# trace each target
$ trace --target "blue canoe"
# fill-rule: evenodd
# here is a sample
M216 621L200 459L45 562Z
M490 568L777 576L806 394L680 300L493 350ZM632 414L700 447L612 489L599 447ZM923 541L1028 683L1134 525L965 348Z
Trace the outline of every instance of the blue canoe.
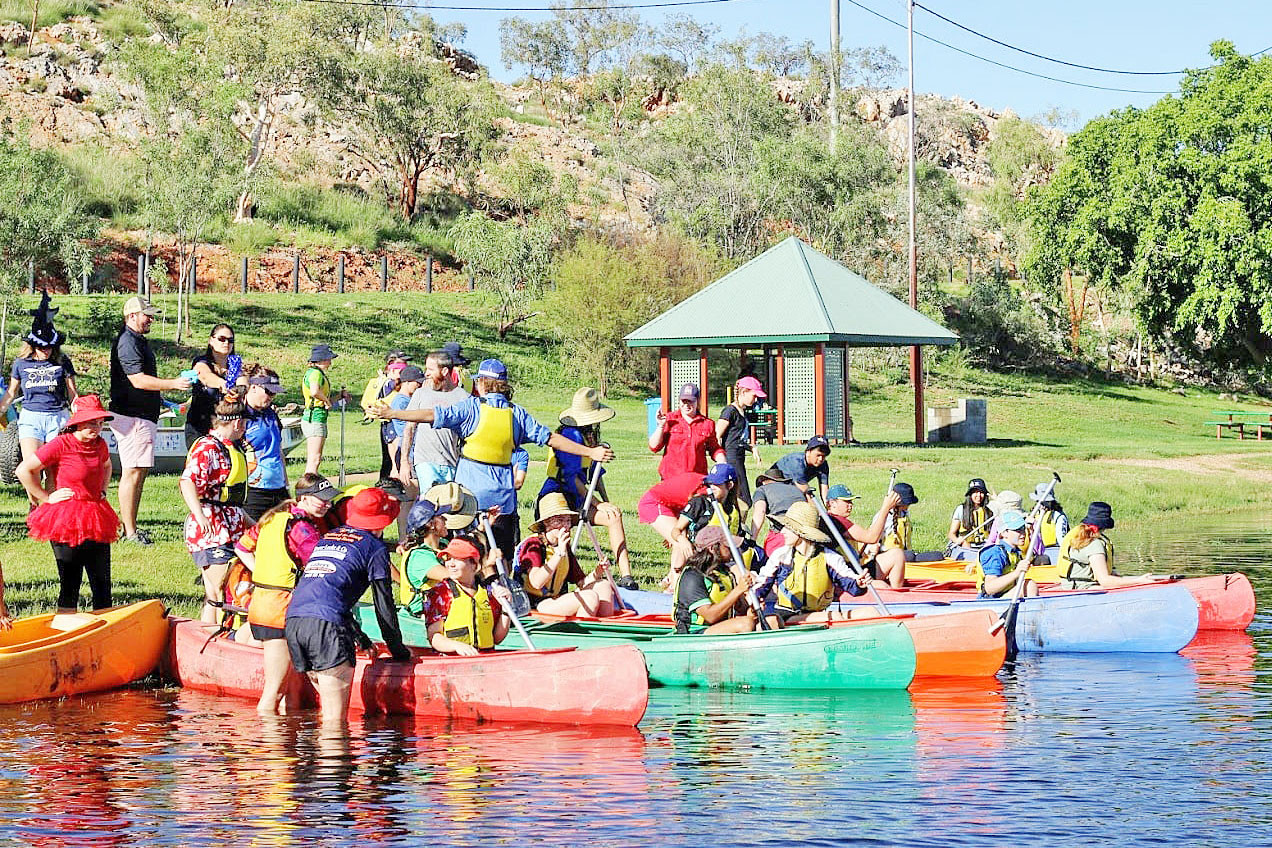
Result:
M1090 592L1022 599L1017 619L1016 642L1021 652L1063 652L1096 653L1116 652L1171 653L1179 651L1193 639L1198 629L1199 615L1196 601L1186 587L1178 584L1163 584L1115 592ZM887 608L894 614L936 615L973 609L989 609L1002 613L1010 601L970 599L945 603L892 603ZM671 613L672 597L662 593L620 590L624 601L639 613ZM841 608L874 607L866 595L857 603L839 604Z

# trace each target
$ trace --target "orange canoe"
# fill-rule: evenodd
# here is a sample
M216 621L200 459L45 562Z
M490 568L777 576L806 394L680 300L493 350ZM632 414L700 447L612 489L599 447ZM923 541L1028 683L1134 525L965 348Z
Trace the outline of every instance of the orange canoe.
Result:
M13 703L114 689L144 677L155 669L166 642L167 626L163 604L156 599L93 613L43 615L16 620L11 630L0 632L0 703Z

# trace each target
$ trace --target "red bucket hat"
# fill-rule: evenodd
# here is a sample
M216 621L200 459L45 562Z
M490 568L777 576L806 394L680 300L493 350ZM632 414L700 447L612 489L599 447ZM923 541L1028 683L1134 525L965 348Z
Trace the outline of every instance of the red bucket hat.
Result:
M113 419L113 415L103 407L99 396L91 394L78 397L72 405L72 414L65 426L69 427L87 423L96 420L104 420L108 421Z
M400 509L400 503L381 489L374 487L370 487L357 493L348 503L346 523L353 527L370 531L381 530L397 519Z

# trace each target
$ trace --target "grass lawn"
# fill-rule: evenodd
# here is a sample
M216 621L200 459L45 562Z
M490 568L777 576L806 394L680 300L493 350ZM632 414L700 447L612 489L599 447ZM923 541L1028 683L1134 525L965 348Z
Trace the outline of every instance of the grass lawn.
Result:
M912 436L912 395L887 357L854 354L852 412L863 447L833 451L832 482L844 482L861 495L860 512L873 512L895 466L921 499L912 510L920 547L941 547L951 513L971 476L984 476L994 491L1011 488L1025 496L1054 469L1064 478L1058 492L1071 518L1080 518L1089 499L1112 502L1120 528L1165 515L1219 514L1262 505L1264 488L1272 478L1272 452L1256 441L1217 440L1204 424L1213 409L1255 408L1188 387L1183 395L1161 389L1082 381L1055 382L934 362L926 394L929 402L972 396L988 398L990 445L918 447L904 442ZM174 376L201 347L214 323L224 321L234 327L245 360L261 359L279 371L288 387L296 386L312 343L329 342L340 355L331 372L334 385L345 384L357 396L389 347L402 347L419 355L456 338L474 360L496 355L508 365L518 400L543 422L554 424L576 387L546 326L532 319L500 342L492 328L493 303L485 294L397 294L196 296L192 321L197 347L174 345L171 322L156 325L150 336L160 358L160 376ZM181 523L185 514L174 475L158 475L148 480L142 506L142 524L158 542L147 549L121 543L113 548L113 574L117 603L158 596L181 614L195 611L201 592L193 583L197 572L182 542ZM646 448L643 396L610 398L619 415L602 429L618 455L606 478L611 496L624 509L636 575L648 584L665 569L665 556L655 532L635 522L635 503L656 479L656 460ZM25 538L26 501L19 487L0 488L0 529L9 608L17 615L51 610L56 596L55 572L49 546ZM82 373L81 391L104 391L107 382L109 338L123 297L59 297L59 327L71 336L67 350ZM378 466L377 427L358 425L359 412L346 418L346 466L349 474L373 472ZM526 515L545 473L545 450L536 448L520 507ZM338 417L334 419L323 470L333 478L338 471ZM766 463L797 447L760 446ZM302 447L290 472L294 480L304 462ZM175 314L175 297L164 296L159 305ZM281 401L299 400L299 392L288 390ZM17 354L10 335L8 359Z

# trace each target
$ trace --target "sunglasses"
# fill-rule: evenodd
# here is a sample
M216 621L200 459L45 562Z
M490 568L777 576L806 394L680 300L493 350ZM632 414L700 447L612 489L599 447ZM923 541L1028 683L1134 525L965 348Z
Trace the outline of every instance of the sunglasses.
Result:
M236 339L232 336L228 337L224 336L214 336L213 338L218 341L225 343L233 343Z

